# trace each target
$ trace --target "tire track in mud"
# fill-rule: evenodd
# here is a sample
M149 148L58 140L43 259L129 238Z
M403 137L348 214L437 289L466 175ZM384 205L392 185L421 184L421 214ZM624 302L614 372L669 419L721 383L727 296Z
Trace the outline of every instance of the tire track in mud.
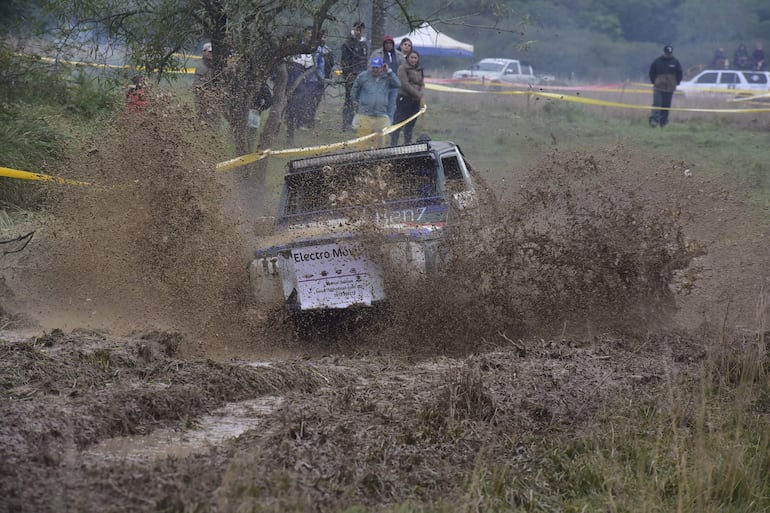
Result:
M85 332L57 334L1 344L0 375L4 392L0 430L2 496L40 512L82 508L103 511L155 511L161 504L196 503L222 511L239 511L251 504L278 504L289 510L300 497L327 510L340 500L376 506L418 498L419 488L439 495L473 469L481 446L504 460L512 456L499 433L539 436L576 432L588 425L604 406L627 395L652 394L672 376L696 370L701 342L680 337L663 337L640 340L596 338L591 341L511 339L509 348L460 358L437 357L409 359L380 355L331 356L268 362L234 361L222 364L203 359L181 359L172 351L179 343L177 335L152 333L142 338L120 339ZM232 407L252 400L269 402L270 410L251 416L257 420L238 436L194 449L197 425L227 421ZM172 441L190 439L169 449L170 455L109 453L125 434L164 438L173 432ZM242 493L244 487L260 491L258 495ZM277 490L276 482L288 483L288 488ZM348 490L342 500L335 491Z

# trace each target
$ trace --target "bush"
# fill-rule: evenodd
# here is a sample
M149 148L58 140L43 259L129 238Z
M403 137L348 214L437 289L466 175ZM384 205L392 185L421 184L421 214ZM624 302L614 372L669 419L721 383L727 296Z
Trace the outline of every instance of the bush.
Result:
M35 172L44 172L44 162L60 160L69 139L80 132L79 128L87 123L89 131L99 126L92 121L109 116L121 95L115 81L106 76L81 70L72 73L68 67L48 65L37 58L13 53L9 47L0 45L0 153L3 157L0 166ZM0 208L38 209L44 204L46 188L39 183L0 177Z

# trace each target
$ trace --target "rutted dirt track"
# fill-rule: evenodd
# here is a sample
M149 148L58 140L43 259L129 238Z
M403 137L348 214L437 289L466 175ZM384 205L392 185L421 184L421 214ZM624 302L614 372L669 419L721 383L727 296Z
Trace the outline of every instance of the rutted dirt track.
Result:
M213 158L180 142L205 136L172 109L121 126L84 153L83 161L103 190L65 192L53 221L41 227L26 252L0 259L0 316L6 323L0 332L0 499L1 511L334 511L356 503L376 508L406 501L446 499L473 473L480 451L488 462L520 460L519 472L532 477L539 469L528 461L527 437L577 437L607 408L626 397L655 397L670 383L694 374L712 341L707 324L733 327L738 334L768 325L767 291L770 286L770 215L748 207L743 185L719 183L686 170L686 165L649 161L620 148L608 148L599 155L555 153L544 159L513 200L501 202L499 228L485 235L484 245L454 241L469 257L453 280L404 285L408 301L390 306L383 318L341 319L310 337L298 338L278 311L258 312L250 300L245 268L250 236L221 206L228 203L227 190L209 179ZM191 451L180 451L181 442L204 430L205 418L230 415L232 403L240 405L238 437L202 438ZM179 434L166 450L141 451L157 433ZM740 351L741 336L721 338Z

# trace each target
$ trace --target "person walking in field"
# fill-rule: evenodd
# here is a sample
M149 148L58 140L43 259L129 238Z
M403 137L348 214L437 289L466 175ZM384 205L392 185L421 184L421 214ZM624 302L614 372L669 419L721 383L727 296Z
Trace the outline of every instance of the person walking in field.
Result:
M672 102L673 95L677 87L681 82L683 74L681 64L673 55L673 47L670 45L666 45L663 50L663 54L654 60L650 67L649 74L649 78L653 86L653 109L650 114L649 123L650 127L664 127L668 124L669 112Z

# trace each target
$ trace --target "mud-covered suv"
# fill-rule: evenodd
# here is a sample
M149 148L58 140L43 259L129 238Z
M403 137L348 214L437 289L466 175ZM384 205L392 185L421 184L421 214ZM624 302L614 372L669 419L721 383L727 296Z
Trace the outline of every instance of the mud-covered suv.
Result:
M450 225L477 218L479 179L455 143L444 141L429 141L405 145L300 159L289 162L285 176L279 214L272 233L264 237L250 265L250 275L258 303L284 302L289 309L297 311L335 309L344 309L359 305L371 305L388 297L386 273L395 272L406 277L415 273L441 273L446 259L440 242Z

